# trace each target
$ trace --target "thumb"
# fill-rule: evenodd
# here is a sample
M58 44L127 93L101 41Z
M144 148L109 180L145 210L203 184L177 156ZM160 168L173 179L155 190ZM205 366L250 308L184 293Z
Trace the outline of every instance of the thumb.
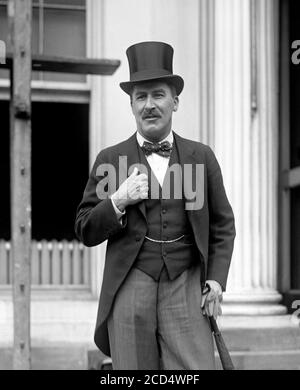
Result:
M138 172L138 168L136 166L130 176L131 177L137 176Z

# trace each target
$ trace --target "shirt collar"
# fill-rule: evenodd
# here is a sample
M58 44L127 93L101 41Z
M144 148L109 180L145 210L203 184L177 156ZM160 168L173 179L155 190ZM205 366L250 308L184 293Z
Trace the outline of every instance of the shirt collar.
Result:
M138 142L140 146L142 146L144 142L148 142L152 143L154 142L149 141L146 139L137 131L136 136ZM165 141L171 142L170 143L172 146L174 138L173 133L173 131L171 131L168 135L167 137L166 137L158 143L161 143Z

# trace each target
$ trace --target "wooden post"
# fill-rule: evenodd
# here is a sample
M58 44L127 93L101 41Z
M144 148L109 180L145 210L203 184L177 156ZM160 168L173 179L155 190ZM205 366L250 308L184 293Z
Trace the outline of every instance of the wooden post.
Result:
M11 45L13 64L11 72L11 134L10 138L11 146L11 219L12 229L11 233L12 247L13 275L14 319L14 338L13 369L24 370L31 368L30 349L30 287L31 283L30 276L31 222L31 60L31 32L32 10L32 0L10 0L8 9L10 24L10 36L8 41Z

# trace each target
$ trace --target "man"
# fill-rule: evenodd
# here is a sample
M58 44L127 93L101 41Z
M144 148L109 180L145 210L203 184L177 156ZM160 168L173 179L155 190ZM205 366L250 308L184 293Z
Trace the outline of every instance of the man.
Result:
M120 83L121 87L130 97L132 111L136 121L137 132L127 140L100 152L94 165L81 202L78 208L75 227L77 235L86 246L95 246L108 239L104 273L95 334L95 344L107 355L111 355L114 369L215 369L213 342L207 316L217 316L220 312L220 302L225 289L235 236L234 217L224 189L220 167L211 149L203 144L182 138L172 131L172 116L179 106L179 97L184 85L183 79L172 71L173 50L170 45L160 42L143 42L127 48L130 71L130 82Z

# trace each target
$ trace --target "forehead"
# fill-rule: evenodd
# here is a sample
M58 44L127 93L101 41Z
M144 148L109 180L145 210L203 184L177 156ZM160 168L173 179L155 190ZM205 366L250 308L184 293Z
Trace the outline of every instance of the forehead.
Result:
M135 85L132 92L133 94L137 93L146 92L146 93L153 92L157 90L163 90L167 92L171 92L171 89L167 83L163 82L146 82L148 83L143 83Z

